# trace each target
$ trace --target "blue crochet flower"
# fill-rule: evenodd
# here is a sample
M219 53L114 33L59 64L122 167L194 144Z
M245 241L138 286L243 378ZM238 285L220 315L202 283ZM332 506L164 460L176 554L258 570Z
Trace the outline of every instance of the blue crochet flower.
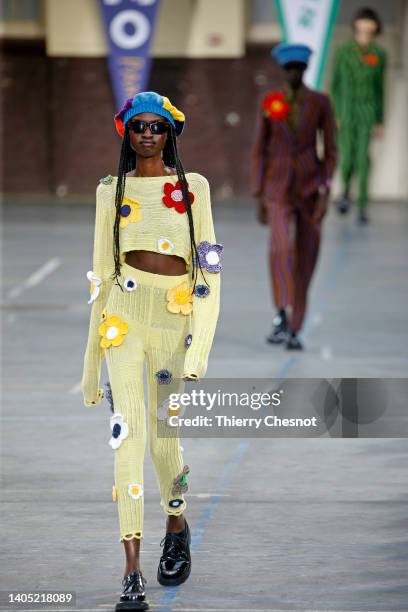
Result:
M172 376L171 372L166 369L163 369L158 371L154 374L158 382L158 384L168 384L172 381Z
M196 296L201 298L206 297L209 295L210 291L209 287L205 285L201 284L196 286L194 290L194 293Z
M184 342L184 347L187 349L191 345L192 341L192 336L193 335L189 334L185 337Z

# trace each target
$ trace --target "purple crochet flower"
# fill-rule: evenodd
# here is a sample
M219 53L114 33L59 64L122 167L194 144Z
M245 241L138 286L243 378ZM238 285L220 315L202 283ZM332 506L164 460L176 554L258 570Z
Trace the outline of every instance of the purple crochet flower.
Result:
M192 336L193 335L189 334L185 337L184 342L184 347L187 349L191 345L192 341Z
M221 271L222 265L220 259L220 255L223 250L223 245L218 243L212 244L207 241L203 241L198 244L197 249L199 257L199 261L202 267L208 271L213 273L217 273Z

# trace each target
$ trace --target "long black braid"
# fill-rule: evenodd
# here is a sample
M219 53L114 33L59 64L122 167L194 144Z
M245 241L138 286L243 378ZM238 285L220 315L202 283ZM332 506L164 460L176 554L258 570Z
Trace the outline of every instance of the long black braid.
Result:
M203 273L197 249L194 232L194 226L188 189L184 168L178 154L176 135L173 125L169 123L169 131L167 140L163 152L163 162L165 165L176 169L177 174L188 218L189 227L192 262L191 276L193 280L193 292L196 285L198 271L197 263L206 284L208 284ZM116 212L113 232L114 236L114 246L113 253L115 269L111 277L119 286L123 292L123 289L117 278L121 275L120 250L119 233L122 201L125 192L126 174L136 168L136 154L130 146L129 131L128 125L126 122L122 143L120 155L115 201Z

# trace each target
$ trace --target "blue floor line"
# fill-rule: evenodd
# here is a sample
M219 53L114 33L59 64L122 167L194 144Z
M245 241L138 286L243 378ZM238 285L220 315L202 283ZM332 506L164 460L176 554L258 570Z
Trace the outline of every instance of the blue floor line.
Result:
M192 535L191 552L197 552L201 545L204 534L210 521L222 498L218 495L224 492L243 457L248 449L250 444L249 440L244 440L239 443L235 449L231 459L225 464L218 482L216 494L210 498L209 502L205 505L197 523L194 528L194 535ZM163 612L172 612L171 607L180 590L181 585L174 587L164 587L166 590L161 599L161 603Z

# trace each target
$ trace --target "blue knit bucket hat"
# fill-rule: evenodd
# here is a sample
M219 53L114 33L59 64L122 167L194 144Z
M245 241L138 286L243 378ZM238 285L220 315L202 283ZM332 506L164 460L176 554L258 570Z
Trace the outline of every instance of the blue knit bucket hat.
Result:
M125 124L130 119L137 114L145 112L150 112L166 118L174 126L177 137L182 134L185 122L185 115L172 104L168 98L152 91L148 91L138 93L132 98L127 99L120 111L114 117L115 124L119 135L123 137Z

